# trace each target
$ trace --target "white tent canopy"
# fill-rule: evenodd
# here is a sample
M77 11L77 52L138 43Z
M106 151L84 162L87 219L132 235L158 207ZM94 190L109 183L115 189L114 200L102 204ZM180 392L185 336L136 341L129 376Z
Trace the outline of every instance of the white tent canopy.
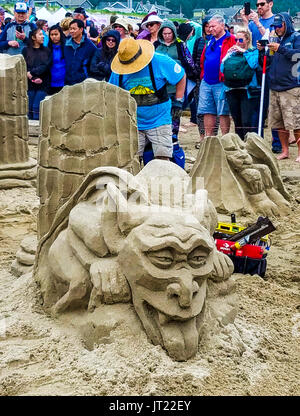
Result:
M62 7L54 13L49 12L46 7L42 7L37 11L36 15L38 19L42 19L48 22L49 27L55 24L60 22L65 16L67 10ZM95 25L100 29L102 24L107 25L109 24L109 20L110 16L106 14L96 13L89 13L89 18L87 19L94 21ZM134 24L141 21L141 19L131 17L123 16L129 23ZM8 13L5 13L5 17L14 17Z
M48 20L49 27L50 26L60 22L61 20L65 18L65 15L67 11L62 6L61 8L51 15L51 20Z
M36 15L38 19L42 19L47 21L49 25L49 21L50 22L52 18L52 14L44 7L40 8L42 9L37 10Z
M14 19L14 15L10 14L10 13L5 11L5 18L9 18Z

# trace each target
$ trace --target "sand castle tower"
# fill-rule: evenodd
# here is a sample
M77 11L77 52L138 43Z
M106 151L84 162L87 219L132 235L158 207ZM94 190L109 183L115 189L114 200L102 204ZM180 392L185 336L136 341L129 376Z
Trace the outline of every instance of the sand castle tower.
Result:
M26 65L24 58L20 55L11 56L6 54L0 54L0 189L4 189L16 187L29 187L35 184L37 161L29 157L28 138L27 97L27 88Z
M40 200L40 207L38 217L38 238L42 237L48 230L59 207L67 201L92 169L103 166L113 166L125 169L135 174L141 169L137 156L138 136L136 114L136 103L127 91L102 81L88 79L81 83L71 86L66 86L57 94L46 98L41 105L41 135L39 139L39 162L37 187Z

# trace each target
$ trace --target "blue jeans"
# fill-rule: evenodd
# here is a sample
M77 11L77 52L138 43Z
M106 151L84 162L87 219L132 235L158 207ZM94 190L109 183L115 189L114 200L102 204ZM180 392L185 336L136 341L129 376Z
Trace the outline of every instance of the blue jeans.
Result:
M28 118L32 120L39 120L39 111L40 103L47 95L47 93L43 90L28 90L29 107Z
M197 114L206 114L219 115L217 116L224 115L229 115L229 107L225 97L220 99L220 97L223 91L223 83L219 82L221 83L211 85L205 82L205 80L203 79L200 86L199 99Z

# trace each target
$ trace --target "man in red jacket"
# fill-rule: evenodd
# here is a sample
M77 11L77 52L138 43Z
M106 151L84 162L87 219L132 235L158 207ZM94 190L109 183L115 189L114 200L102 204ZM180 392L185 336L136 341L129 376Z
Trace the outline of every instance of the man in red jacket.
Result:
M225 98L220 98L223 88L224 75L220 72L220 67L222 60L225 56L230 48L236 43L235 37L225 30L225 22L222 16L215 15L209 20L209 25L212 37L202 52L201 61L201 78L202 80L200 88L198 108L197 114L204 114L204 119L205 135L210 136L214 134L214 130L216 123L216 116L220 116L220 126L223 135L229 132L230 127L229 108Z

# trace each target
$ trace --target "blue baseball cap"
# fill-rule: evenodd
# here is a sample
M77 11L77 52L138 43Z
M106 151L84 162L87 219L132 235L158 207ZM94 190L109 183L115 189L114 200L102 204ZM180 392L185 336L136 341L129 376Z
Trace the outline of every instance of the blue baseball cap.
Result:
M27 4L24 2L17 2L14 7L14 11L18 13L27 13Z
M271 27L281 27L284 22L285 24L285 22L282 16L280 15L275 15L273 23L272 22Z

